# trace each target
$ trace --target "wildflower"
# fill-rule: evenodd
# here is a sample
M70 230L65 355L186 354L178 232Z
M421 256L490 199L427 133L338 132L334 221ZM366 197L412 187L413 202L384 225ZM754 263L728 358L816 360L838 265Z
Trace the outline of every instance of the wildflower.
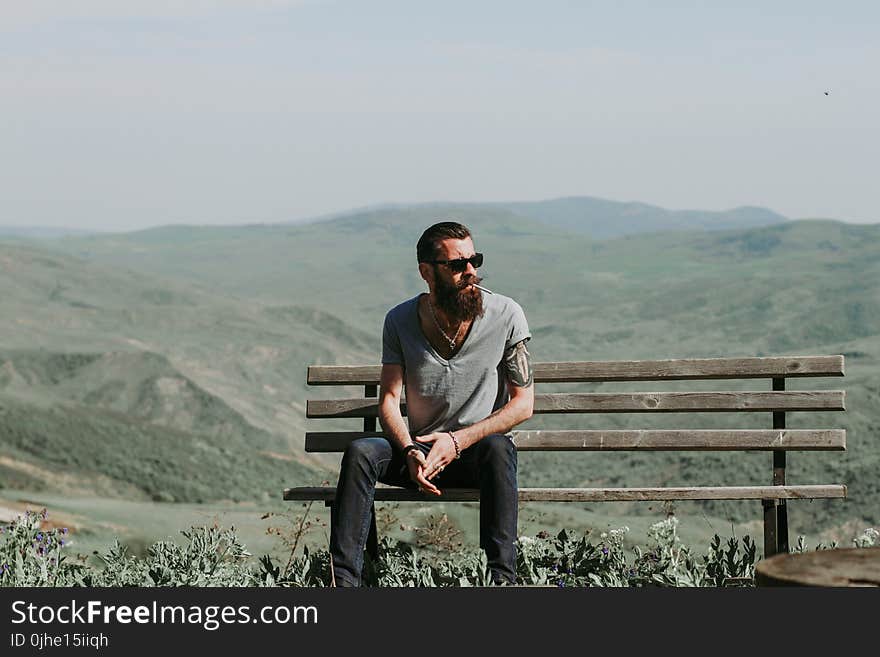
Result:
M610 552L609 551L607 547L603 547L602 549L602 553L606 555Z
M69 528L65 527L63 529L62 527L62 532L65 536L68 533L68 529Z
M37 535L37 542L42 542L43 538L43 536L42 532L38 532Z
M871 547L877 544L878 537L880 537L880 532L871 527L865 529L861 535L853 539L854 546L859 547Z

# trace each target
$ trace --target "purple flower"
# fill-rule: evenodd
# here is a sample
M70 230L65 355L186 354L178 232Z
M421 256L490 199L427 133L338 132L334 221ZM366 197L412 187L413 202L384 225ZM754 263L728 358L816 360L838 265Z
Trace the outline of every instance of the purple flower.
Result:
M63 529L62 527L62 532L65 536L68 533L68 529L69 528L65 527Z
M42 542L43 538L43 536L42 532L38 532L37 536L37 540L38 542Z
M602 549L602 553L606 555L610 552L609 551L607 547L603 547Z
M65 542L62 538L60 541L60 545L63 547L65 544Z

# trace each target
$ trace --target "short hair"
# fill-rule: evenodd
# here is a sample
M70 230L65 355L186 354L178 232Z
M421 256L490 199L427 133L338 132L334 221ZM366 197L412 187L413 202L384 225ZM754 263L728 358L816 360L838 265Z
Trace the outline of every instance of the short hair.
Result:
M447 221L437 223L431 226L424 231L417 244L417 258L419 263L432 261L436 258L438 245L439 242L445 239L464 239L471 236L469 229L465 226L456 222Z

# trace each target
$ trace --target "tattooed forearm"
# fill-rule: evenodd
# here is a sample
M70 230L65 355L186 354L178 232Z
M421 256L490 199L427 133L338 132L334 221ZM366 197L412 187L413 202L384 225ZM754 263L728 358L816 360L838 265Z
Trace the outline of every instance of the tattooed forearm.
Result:
M526 347L526 340L522 340L505 351L504 359L505 367L509 381L514 385L518 387L527 387L533 383L533 369L530 355Z

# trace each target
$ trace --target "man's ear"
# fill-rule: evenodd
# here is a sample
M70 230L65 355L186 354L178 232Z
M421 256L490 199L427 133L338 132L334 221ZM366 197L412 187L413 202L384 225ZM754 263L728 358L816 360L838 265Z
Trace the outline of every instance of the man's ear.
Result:
M428 263L419 263L419 271L420 275L425 282L432 288L434 281L434 271L432 265Z

